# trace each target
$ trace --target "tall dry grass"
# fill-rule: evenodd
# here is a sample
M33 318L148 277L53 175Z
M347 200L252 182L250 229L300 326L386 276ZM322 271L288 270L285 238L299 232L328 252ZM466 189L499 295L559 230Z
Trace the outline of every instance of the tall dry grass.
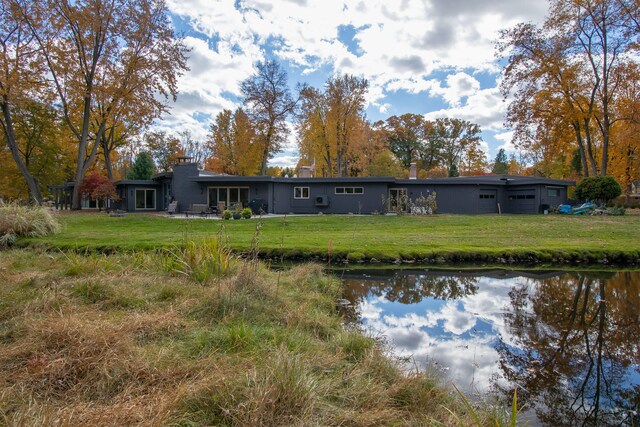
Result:
M36 252L32 250L9 250L0 252L0 271L5 282L0 287L0 425L84 425L101 426L124 425L242 425L250 426L364 425L449 425L469 421L466 408L450 392L425 373L406 373L397 362L388 358L380 344L356 330L345 329L335 304L342 294L339 282L325 275L319 265L305 265L274 273L258 263L238 260L236 268L210 285L202 285L190 275L165 273L160 266L164 255L150 254L91 255Z
M41 206L25 206L14 203L4 203L0 201L0 246L9 246L13 244L18 237L39 237L60 232L61 227L54 212L49 208Z

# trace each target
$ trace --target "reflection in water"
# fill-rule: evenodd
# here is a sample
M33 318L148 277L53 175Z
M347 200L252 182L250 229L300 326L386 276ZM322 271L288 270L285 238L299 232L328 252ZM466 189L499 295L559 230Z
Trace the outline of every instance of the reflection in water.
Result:
M557 425L638 425L640 400L640 272L602 273L524 272L487 271L470 273L416 270L372 271L344 274L345 297L357 305L362 322L375 333L385 336L398 355L412 357L419 366L431 365L441 368L464 392L498 390L509 400L515 387L528 415L535 418L532 424Z

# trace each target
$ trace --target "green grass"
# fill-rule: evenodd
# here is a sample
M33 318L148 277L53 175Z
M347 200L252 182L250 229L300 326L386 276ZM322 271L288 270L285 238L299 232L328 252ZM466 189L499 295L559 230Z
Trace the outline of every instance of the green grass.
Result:
M332 244L332 259L369 262L373 259L380 261L409 260L436 263L492 262L505 263L531 263L538 262L574 264L601 262L627 265L640 263L640 216L609 217L546 215L480 215L382 216L325 215L308 216L275 217L264 219L259 241L259 254L276 259L326 259L330 240ZM83 213L59 216L64 228L61 233L39 238L21 238L17 243L22 246L32 245L67 250L114 251L171 249L177 245L184 247L185 241L212 238L223 227L231 248L237 252L248 253L259 219L236 221L187 220L147 215L131 215L121 218L111 218L104 215Z

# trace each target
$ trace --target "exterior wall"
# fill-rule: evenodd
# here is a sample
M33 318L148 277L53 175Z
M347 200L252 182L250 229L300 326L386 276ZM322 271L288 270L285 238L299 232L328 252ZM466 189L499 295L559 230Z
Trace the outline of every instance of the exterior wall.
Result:
M199 172L196 164L190 163L178 164L173 167L172 196L178 203L178 212L186 212L192 204L203 204L207 203L207 196L206 187L190 179L198 176Z
M163 209L163 194L161 185L147 184L128 184L123 186L123 187L119 192L121 199L118 203L118 208L124 210L131 212L138 211L157 211ZM152 209L136 210L136 189L155 189L155 207Z
M421 194L425 196L436 191L437 213L468 214L512 213L538 213L547 207L565 203L567 198L567 188L563 181L545 180L526 184L527 179L480 178L417 180L395 180L391 178L290 178L246 177L215 175L200 175L196 164L185 163L174 166L172 177L157 177L155 181L124 181L117 187L121 197L120 209L135 211L135 188L154 188L156 192L156 210L164 210L170 200L178 200L178 212L185 212L194 204L213 204L209 199L209 187L248 188L248 202L254 199L262 199L267 205L268 213L286 214L290 213L311 214L323 213L334 214L385 212L391 189L405 189L408 197L414 202ZM293 191L297 187L308 189L308 198L296 198ZM362 189L361 195L355 191L336 192L337 187Z
M438 185L433 189L436 191L437 213L443 213L475 214L479 213L480 187L473 185Z
M565 204L568 200L567 187L555 186L547 186L543 185L541 188L541 194L540 201L544 208L546 204L549 207L557 206L561 204ZM555 195L556 191L552 191L557 189L557 195Z
M281 182L275 183L273 192L274 206L273 213L284 214L290 213L311 214L323 213L332 214L363 213L382 212L384 207L381 195L387 195L388 183L356 182L351 181L339 182L326 182L320 181L316 183L307 181L303 182L296 182L292 180L292 182ZM363 194L336 194L336 187L363 187ZM309 188L309 199L294 199L294 187ZM318 197L322 199L326 203L319 203Z

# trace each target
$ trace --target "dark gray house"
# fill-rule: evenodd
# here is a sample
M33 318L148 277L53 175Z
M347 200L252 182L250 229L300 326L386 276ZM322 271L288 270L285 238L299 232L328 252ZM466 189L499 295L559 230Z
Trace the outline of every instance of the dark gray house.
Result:
M265 176L255 176L251 177L222 175L200 170L195 164L184 158L169 172L158 174L145 181L123 180L115 183L121 200L116 203L118 208L127 211L165 211L171 201L178 201L177 213L188 211L194 203L218 209L232 209L237 205L276 214L310 214L381 213L395 208L397 204L436 192L437 213L483 214L498 213L540 213L545 209L567 202L567 188L576 184L570 181L533 177L522 177L498 175L431 179L397 179L392 177L340 178L284 178Z

